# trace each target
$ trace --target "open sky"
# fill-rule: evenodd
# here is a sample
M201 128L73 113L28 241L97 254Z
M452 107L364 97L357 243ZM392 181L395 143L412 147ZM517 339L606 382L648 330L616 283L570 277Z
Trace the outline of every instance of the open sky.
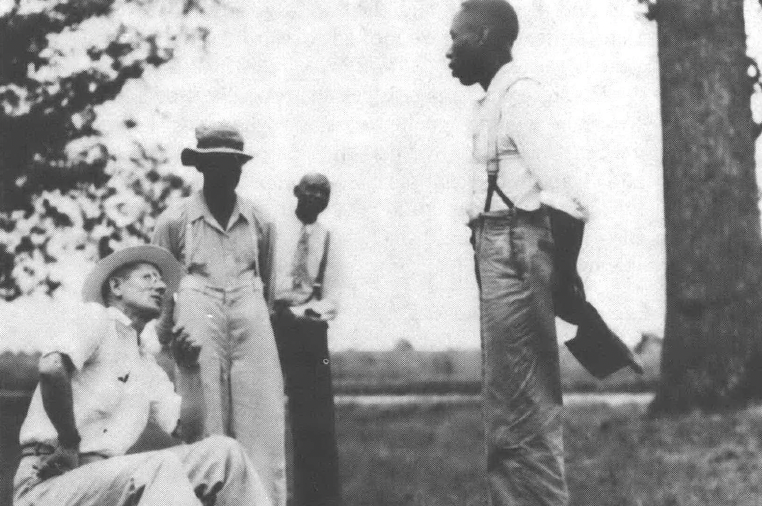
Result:
M202 120L229 119L240 125L257 157L247 165L239 191L256 199L276 217L292 211L294 203L291 188L304 172L324 171L335 185L327 217L337 226L344 255L345 282L341 316L332 327L331 348L385 349L404 337L421 349L478 347L478 304L465 213L468 191L470 140L468 125L473 102L482 95L481 88L465 88L451 77L444 54L449 46L449 24L459 5L459 0L361 0L254 2L228 0L232 9L216 13L206 52L182 51L174 61L126 87L120 99L99 109L99 125L118 152L123 118L137 118L139 127L130 134L166 146L174 169L195 175L179 163L179 149L194 144L193 127ZM664 244L656 25L643 19L635 0L514 0L521 26L515 57L568 101L573 138L589 165L589 184L601 210L588 225L580 266L589 296L616 331L632 345L644 331L662 333L664 313ZM570 338L570 327L560 327L560 336ZM74 280L69 293L78 291Z

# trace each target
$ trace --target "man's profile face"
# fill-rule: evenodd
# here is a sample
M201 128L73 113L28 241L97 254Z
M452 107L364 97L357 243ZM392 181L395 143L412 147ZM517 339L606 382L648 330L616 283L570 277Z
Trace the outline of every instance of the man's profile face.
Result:
M139 314L145 314L150 319L158 317L161 313L166 286L157 267L149 263L139 263L124 279L110 279L112 293L128 308Z
M485 52L484 47L480 42L484 33L484 28L474 13L461 11L454 16L450 32L452 44L445 56L450 60L449 66L454 77L460 80L461 84L469 86L480 82L483 72Z
M231 191L235 189L240 181L242 170L242 162L240 158L233 155L217 154L209 154L211 155L200 156L195 167L204 175L205 185L206 185L222 190Z

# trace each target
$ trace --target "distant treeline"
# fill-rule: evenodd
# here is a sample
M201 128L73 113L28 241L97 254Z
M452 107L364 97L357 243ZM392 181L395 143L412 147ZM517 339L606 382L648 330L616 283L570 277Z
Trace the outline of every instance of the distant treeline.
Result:
M365 351L347 350L332 353L332 372L336 394L474 394L480 392L481 364L481 352L477 349L437 351L418 351L404 341L391 350L385 351ZM641 377L629 370L623 370L602 381L597 380L581 367L565 347L561 345L561 362L563 387L565 391L588 392L616 391L621 392L640 392L653 390L658 379L661 339L646 334L635 350L645 369L645 374ZM40 354L12 353L0 353L0 391L28 392L34 389L37 381L37 362Z
M480 392L481 366L481 351L476 349L437 351L418 351L405 341L401 341L392 351L364 351L348 350L332 354L332 372L336 392L344 394L405 394L476 393ZM567 350L565 346L560 346L560 355L563 389L569 392L636 392L653 391L658 380L661 351L661 338L646 333L634 349L645 370L645 374L640 376L628 369L620 371L603 381L599 381L588 373Z

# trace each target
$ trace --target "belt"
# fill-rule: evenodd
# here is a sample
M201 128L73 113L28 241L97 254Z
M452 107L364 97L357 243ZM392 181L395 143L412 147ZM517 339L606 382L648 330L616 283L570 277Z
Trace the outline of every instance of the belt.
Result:
M21 450L21 457L36 456L43 456L53 454L56 449L54 446L44 443L35 442L22 445ZM80 465L82 465L93 462L109 458L109 456L98 452L85 452L79 454L80 460Z
M180 288L185 288L200 291L208 290L220 294L224 294L251 287L258 291L263 289L263 280L258 276L254 275L251 271L247 271L236 279L235 283L224 287L220 287L210 284L202 277L195 275L186 275L183 279Z

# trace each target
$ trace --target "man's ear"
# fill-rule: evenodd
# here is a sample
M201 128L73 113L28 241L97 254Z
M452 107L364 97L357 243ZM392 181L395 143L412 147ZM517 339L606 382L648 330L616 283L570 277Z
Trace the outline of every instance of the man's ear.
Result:
M293 191L294 194L298 199L299 195L299 185L295 185Z
M111 293L116 297L120 297L122 293L121 289L121 285L123 280L118 277L111 277L108 281Z

